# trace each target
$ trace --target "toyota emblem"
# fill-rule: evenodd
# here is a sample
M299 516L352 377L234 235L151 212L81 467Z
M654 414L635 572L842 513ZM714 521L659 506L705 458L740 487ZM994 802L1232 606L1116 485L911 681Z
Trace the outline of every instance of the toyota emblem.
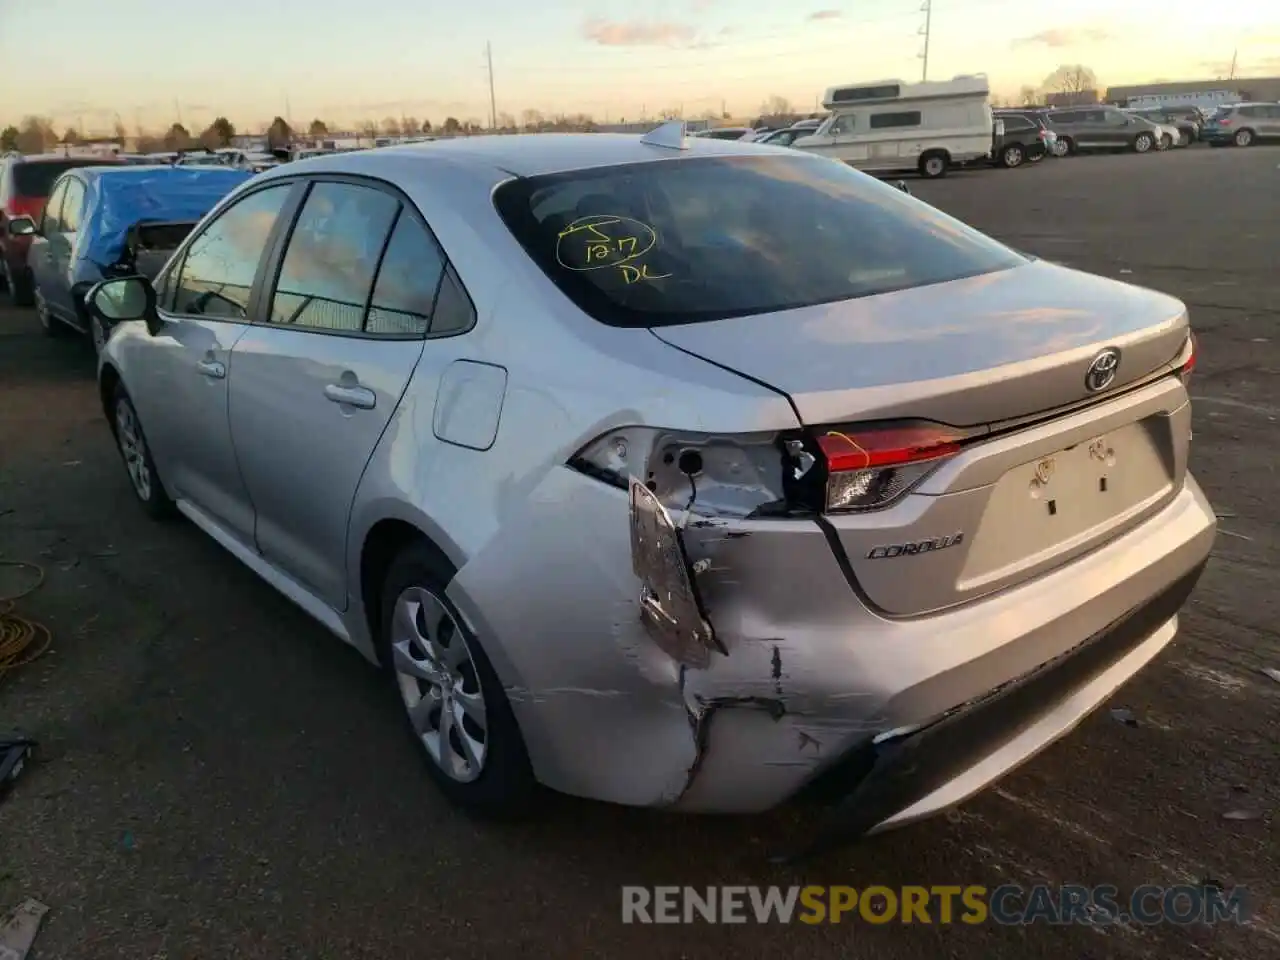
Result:
M1114 348L1108 348L1097 355L1090 364L1085 377L1085 387L1090 392L1097 392L1105 389L1112 384L1116 377L1120 360L1120 351Z

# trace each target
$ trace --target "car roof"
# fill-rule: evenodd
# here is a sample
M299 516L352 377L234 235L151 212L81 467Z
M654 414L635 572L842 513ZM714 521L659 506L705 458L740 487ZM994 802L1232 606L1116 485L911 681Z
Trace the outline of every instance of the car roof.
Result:
M29 163L77 161L100 163L108 163L117 162L118 158L114 155L73 156L54 152L55 153L25 154L11 153L2 157L15 162Z
M526 177L597 167L639 162L713 156L759 156L761 149L776 149L781 155L794 156L793 152L782 148L772 148L756 143L687 136L683 150L644 144L640 135L594 133L588 134L558 134L548 133L466 137L397 145L348 153L309 158L277 169L284 171L335 170L373 175L403 161L417 158L469 165L485 165L510 175Z

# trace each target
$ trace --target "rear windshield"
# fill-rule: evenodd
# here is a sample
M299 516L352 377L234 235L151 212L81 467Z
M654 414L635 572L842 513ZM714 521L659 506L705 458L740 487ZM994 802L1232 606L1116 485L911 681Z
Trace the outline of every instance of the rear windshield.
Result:
M46 198L55 180L67 170L94 166L113 165L115 161L78 158L76 159L22 162L14 165L14 181L17 195L30 198Z
M835 161L799 154L792 156L687 158L614 166L510 181L498 189L494 201L508 228L549 278L586 313L611 326L663 326L779 311L866 296L994 272L1027 262L1020 255L902 192Z
M1234 105L1228 106L1219 106L1211 117L1214 119L1218 119L1230 117L1235 109Z

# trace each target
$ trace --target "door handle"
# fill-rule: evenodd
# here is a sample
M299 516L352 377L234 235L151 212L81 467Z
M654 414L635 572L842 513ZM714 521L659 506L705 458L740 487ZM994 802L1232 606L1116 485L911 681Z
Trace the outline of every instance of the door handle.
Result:
M198 371L205 376L214 379L220 379L225 378L226 373L226 369L223 363L213 360L202 360L197 362L196 366Z
M355 385L328 384L324 388L324 395L330 401L363 409L373 409L376 404L376 396L374 392L366 387Z

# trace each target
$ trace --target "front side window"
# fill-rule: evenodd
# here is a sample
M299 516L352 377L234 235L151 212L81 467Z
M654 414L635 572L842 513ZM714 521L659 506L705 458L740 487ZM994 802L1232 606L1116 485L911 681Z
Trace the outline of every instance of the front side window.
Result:
M921 122L921 113L917 111L881 113L871 115L869 124L872 129L879 129L909 127L919 126Z
M846 114L836 118L831 126L830 133L834 135L843 135L852 134L856 128L856 116Z
M66 182L66 188L60 214L60 222L62 233L73 233L78 231L80 227L83 205L85 197L85 188L83 183L75 178L68 178Z
M282 183L251 193L221 213L188 247L176 288L173 308L175 312L218 319L242 321L247 319L248 304L255 277L277 219L292 189L292 184Z
M40 230L43 235L48 236L58 231L60 224L60 213L62 204L66 191L66 180L56 184L49 195L44 207L40 224Z
M345 332L361 332L377 265L400 206L398 200L382 190L349 184L319 182L311 188L291 234L274 291L268 322L279 325Z
M937 210L838 162L800 153L747 157L692 157L666 162L639 163L510 180L497 190L494 203L509 229L547 276L586 313L607 325L652 327L787 310L989 273L1026 263L1023 257Z

